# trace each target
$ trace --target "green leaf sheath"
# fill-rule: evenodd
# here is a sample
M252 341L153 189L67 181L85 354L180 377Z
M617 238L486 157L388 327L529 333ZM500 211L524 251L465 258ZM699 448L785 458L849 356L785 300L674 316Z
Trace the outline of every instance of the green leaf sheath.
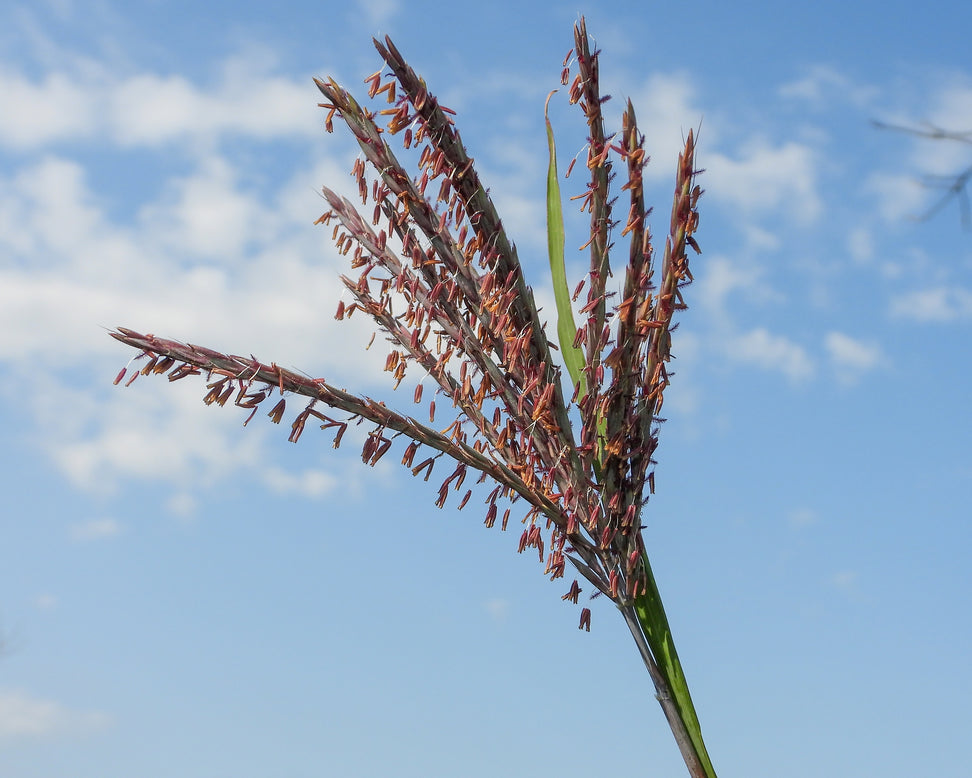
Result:
M642 555L647 590L635 599L635 608L656 663L666 679L683 722L707 776L715 778L716 774L706 750L702 736L700 724L676 650L667 617L647 555Z
M557 327L558 338L565 365L574 387L580 382L579 401L586 393L586 380L583 372L584 358L582 351L573 345L577 330L574 320L565 267L565 236L561 194L559 185L554 135L547 112L551 91L545 106L545 117L549 156L546 197L548 252L558 316Z

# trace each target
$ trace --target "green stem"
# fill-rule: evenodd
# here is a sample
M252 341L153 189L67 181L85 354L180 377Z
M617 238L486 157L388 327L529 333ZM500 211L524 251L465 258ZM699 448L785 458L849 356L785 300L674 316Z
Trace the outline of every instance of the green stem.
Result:
M705 747L700 725L674 643L667 616L646 554L643 559L647 589L632 604L621 607L622 613L639 649L656 689L656 696L667 718L690 774L694 778L717 778Z

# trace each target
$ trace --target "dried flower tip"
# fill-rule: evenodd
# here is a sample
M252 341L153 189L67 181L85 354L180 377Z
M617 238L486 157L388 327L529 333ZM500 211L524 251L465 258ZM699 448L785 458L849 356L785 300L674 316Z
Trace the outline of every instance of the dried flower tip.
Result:
M346 430L348 425L342 422L330 426L337 426L338 430L332 443L332 447L336 449L340 447L341 441Z
M580 617L579 629L583 629L589 632L591 624L591 610L586 607L582 609Z
M166 372L174 365L176 360L172 356L167 356L158 361L153 370L154 374L161 374Z
M485 519L484 523L487 528L491 528L494 526L496 517L498 511L497 507L494 503L489 506Z
M413 440L407 446L402 458L401 463L403 466L412 467L414 456L420 445L418 442Z
M268 414L269 417L274 424L279 424L282 418L286 405L286 399L281 399Z
M562 596L562 600L566 601L568 600L576 604L578 603L578 598L582 590L577 581L575 578L568 592Z
M153 355L149 361L140 371L142 375L148 375L152 373L159 359L158 355Z
M423 469L427 470L423 480L428 481L432 471L436 457L429 457L418 465L412 468L412 472L413 476L417 476Z
M529 539L529 530L524 530L522 534L518 544L517 553L522 553L526 549Z
M312 411L313 401L295 419L292 425L291 433L288 439L291 442L296 443L300 437L304 429L307 419Z

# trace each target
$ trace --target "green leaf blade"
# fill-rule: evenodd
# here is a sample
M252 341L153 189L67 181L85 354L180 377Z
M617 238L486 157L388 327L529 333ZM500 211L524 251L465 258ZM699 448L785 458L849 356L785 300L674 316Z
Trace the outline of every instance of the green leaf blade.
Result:
M582 350L573 346L577 328L574 321L570 294L565 271L565 236L561 194L559 185L554 135L547 111L550 98L555 92L551 92L545 105L545 118L549 157L547 180L546 199L548 251L552 280L558 315L557 326L558 339L563 359L573 386L580 384L579 399L586 395L586 380L583 370L585 362Z

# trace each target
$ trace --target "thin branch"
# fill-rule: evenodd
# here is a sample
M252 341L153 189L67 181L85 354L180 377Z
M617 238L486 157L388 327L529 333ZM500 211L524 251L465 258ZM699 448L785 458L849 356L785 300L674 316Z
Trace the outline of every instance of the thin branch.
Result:
M916 217L916 221L928 221L945 207L954 198L959 204L961 224L965 230L972 229L972 214L967 187L972 175L972 164L959 173L952 175L926 175L921 180L922 185L928 188L945 189L945 194L920 216ZM972 131L957 132L948 130L929 124L919 127L889 123L878 120L871 120L872 125L879 129L891 130L926 139L950 141L972 145Z

